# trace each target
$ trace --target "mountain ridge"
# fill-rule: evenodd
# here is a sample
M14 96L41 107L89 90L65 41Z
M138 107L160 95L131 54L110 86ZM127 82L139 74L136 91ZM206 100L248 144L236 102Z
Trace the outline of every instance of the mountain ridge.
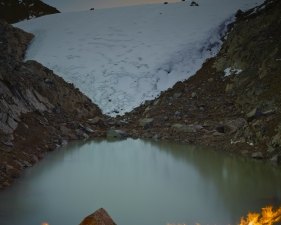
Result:
M60 13L57 9L53 7L46 4L40 0L0 0L0 19L6 21L11 24L26 20L51 14Z

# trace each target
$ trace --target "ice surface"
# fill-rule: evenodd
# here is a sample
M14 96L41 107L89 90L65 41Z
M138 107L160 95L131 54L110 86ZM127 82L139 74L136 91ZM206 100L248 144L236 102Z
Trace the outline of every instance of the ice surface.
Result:
M195 74L206 59L213 56L218 52L221 45L221 34L225 33L225 28L228 23L234 20L234 14L239 9L244 10L262 4L262 0L203 0L198 2L200 6L190 6L190 1L181 2L170 4L159 4L124 7L55 14L17 23L15 26L34 34L35 38L28 49L25 60L36 60L52 70L63 78L77 87L102 109L103 113L114 115L117 113L122 114L131 110L145 100L152 99L158 96L160 92L172 86L178 81L184 80Z

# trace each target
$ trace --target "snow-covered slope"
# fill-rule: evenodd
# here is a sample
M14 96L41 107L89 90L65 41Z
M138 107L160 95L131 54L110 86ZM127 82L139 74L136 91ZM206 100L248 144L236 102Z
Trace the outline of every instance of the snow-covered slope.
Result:
M154 98L162 91L170 87L178 81L186 79L193 75L201 66L204 61L218 52L221 42L220 35L225 29L225 25L234 19L234 14L238 9L245 10L262 3L262 0L201 0L198 7L190 5L189 1L167 4L144 5L87 11L56 14L18 23L15 26L34 34L35 38L28 50L26 60L34 59L38 61L79 88L98 105L106 114L123 113L131 110L145 100Z

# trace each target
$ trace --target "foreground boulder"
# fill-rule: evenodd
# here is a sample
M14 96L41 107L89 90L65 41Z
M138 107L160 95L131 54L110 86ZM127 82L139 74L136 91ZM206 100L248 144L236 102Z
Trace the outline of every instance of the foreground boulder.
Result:
M104 208L100 208L92 214L86 217L79 225L116 225L116 224L109 215Z

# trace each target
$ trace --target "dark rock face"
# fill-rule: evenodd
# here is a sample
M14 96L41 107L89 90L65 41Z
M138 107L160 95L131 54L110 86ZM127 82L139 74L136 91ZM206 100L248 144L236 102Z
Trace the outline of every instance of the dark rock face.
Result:
M0 0L0 19L4 20L11 24L25 20L50 14L60 13L57 9L46 4L39 0L21 0L23 1L15 0Z
M10 163L14 168L13 173L3 169L0 170L0 188L8 185L1 185L11 183L13 178L18 177L19 169L26 167L20 165L32 165L38 161L46 151L52 150L65 144L68 140L89 138L89 136L97 135L91 126L84 122L88 119L102 115L101 110L94 104L73 85L66 82L47 68L35 61L22 62L26 48L34 36L14 27L3 21L0 24L0 36L1 40L0 49L0 148L4 151L0 151L0 168L6 168L6 163ZM80 135L81 126L84 128ZM75 123L69 123L73 121L80 121ZM84 124L79 127L79 124Z
M280 40L281 28L281 22L280 18L281 10L281 2L277 0L274 1L266 1L261 5L243 13L237 10L237 21L233 24L231 33L229 32L220 52L215 61L214 66L217 70L223 72L224 68L239 69L243 72L231 75L225 78L226 86L225 90L227 95L232 96L234 104L244 112L247 122L244 128L234 135L234 141L245 142L254 146L263 146L264 150L261 155L272 155L280 151L281 144L279 140L281 111L280 110L281 99L280 90L281 80L280 76L281 72L281 68L280 64L281 58L281 44ZM255 158L263 158L257 157L254 153Z

